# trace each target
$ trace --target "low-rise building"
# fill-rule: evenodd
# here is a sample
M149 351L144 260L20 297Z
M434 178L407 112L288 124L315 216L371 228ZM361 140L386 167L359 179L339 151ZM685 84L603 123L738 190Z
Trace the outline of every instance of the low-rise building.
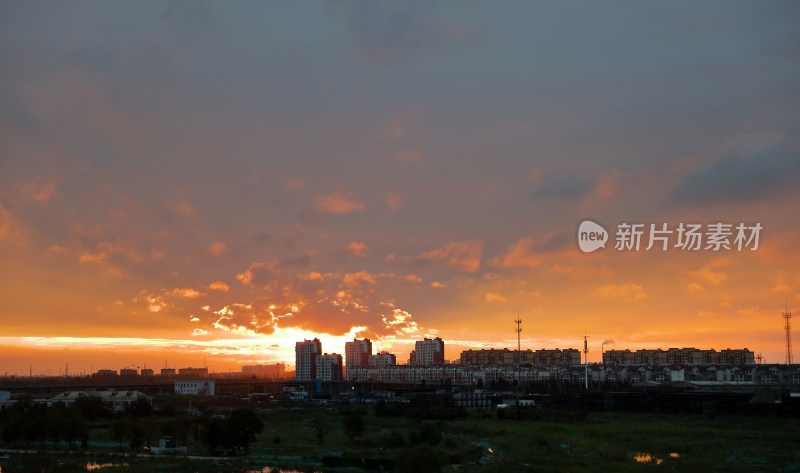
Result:
M279 379L283 377L285 373L285 363L274 363L276 364L264 365L246 365L242 366L242 374L249 376L265 377L272 379Z
M754 353L746 348L742 349L726 349L718 352L713 349L704 350L689 347L685 348L670 348L666 351L661 349L641 349L634 352L627 350L609 350L603 353L603 363L608 364L713 364L729 365L752 364L756 361Z
M211 379L207 379L203 380L174 380L174 389L176 394L197 395L215 396L215 380Z
M151 447L151 452L155 455L164 455L185 454L187 451L187 447L184 446L180 447L177 444L177 439L172 436L162 436L159 440L159 447Z
M178 371L178 375L184 377L189 377L197 379L198 378L206 378L208 375L208 367L200 368L195 368L189 367L187 368L180 368Z
M88 397L93 397L101 399L109 408L116 412L121 411L136 402L142 399L152 404L152 398L138 391L124 391L113 390L109 391L69 391L63 392L52 398L47 401L47 405L52 405L57 403L61 403L67 406L71 406L77 399Z

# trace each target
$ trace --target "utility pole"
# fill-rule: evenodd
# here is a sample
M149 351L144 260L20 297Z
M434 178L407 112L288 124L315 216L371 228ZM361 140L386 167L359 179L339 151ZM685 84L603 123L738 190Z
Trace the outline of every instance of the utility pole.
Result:
M518 386L521 386L520 372L521 368L521 340L520 335L522 330L520 326L522 321L517 313L517 318L515 321L516 325L516 329L518 341L517 360L517 376Z
M588 344L586 332L585 331L584 341L584 345L585 367L585 387L588 391Z

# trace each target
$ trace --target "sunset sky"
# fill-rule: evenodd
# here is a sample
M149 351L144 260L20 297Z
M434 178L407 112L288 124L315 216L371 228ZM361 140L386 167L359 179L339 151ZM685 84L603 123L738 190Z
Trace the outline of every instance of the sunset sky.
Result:
M71 372L128 366L209 366L216 371L238 370L237 364L294 361L294 342L319 336L325 352L344 353L344 341L365 337L405 361L415 338L442 336L450 360L467 347L516 347L515 317L523 318L522 348L580 348L585 330L590 337L590 361L599 361L602 342L609 348L749 348L769 362L784 362L783 310L800 307L800 6L794 2L412 2L43 2L3 1L0 12L0 373L59 373L69 361ZM618 251L613 245L586 255L577 248L577 227L586 218L613 232L620 223L762 224L758 250Z

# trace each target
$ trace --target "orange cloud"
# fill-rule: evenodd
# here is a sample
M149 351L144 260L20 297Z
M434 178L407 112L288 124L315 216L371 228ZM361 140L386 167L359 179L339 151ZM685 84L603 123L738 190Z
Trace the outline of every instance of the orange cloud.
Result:
M686 286L686 290L689 292L701 292L705 289L699 284L695 283L691 283Z
M137 296L133 298L133 302L140 304L146 308L149 312L156 313L160 312L163 310L171 308L173 306L164 300L161 296L147 293L146 291L142 291Z
M486 293L485 298L486 302L505 302L508 300L503 296L498 294L492 293Z
M213 312L213 313L219 317L213 324L215 328L244 335L253 335L259 333L269 334L274 332L276 317L267 306L265 308L263 302L258 306L251 304L234 303L230 305Z
M403 285L410 288L417 288L422 283L423 279L413 274L409 274L401 278Z
M582 208L586 208L593 204L605 202L615 197L620 188L620 172L614 172L607 174L602 174L597 176L594 188L584 195L581 205Z
M343 281L346 286L351 287L360 287L368 285L373 285L378 283L377 279L371 274L364 270L356 273L349 273L345 274Z
M414 149L407 149L396 152L393 156L397 162L406 163L419 163L423 158L423 154L420 150Z
M302 274L297 276L300 280L312 281L313 280L318 280L320 281L324 279L324 277L321 273L314 271L313 271L306 274Z
M359 257L367 257L369 250L367 245L362 242L357 242L353 241L348 245L348 249L354 256Z
M107 242L103 242L98 245L94 251L90 250L87 250L82 253L79 259L79 263L96 263L100 264L105 262L109 254L113 251L113 247L111 243Z
M66 247L61 246L57 245L53 245L47 250L47 254L51 256L54 256L63 254L67 249Z
M392 213L395 213L404 199L402 196L397 195L390 193L385 196L387 203L389 206Z
M225 243L219 242L215 242L208 248L207 252L213 256L218 256L223 253L227 251L227 246Z
M501 266L505 267L522 266L534 267L539 265L541 261L540 256L533 251L533 238L527 237L522 239L511 245L511 246L501 262Z
M315 204L318 211L322 212L338 214L344 214L363 210L365 207L365 203L354 201L347 199L339 190L333 194L326 196L318 196L315 200Z
M615 273L608 265L596 266L571 266L561 263L557 263L549 268L550 272L557 274L567 275L574 278L583 277L595 278L598 277L612 277Z
M248 269L243 273L236 275L236 278L246 285L252 284L256 279L260 280L271 277L277 267L278 263L274 261L269 263L252 263Z
M437 281L433 281L430 286L433 288L445 288L445 285Z
M394 309L390 314L381 316L385 328L396 334L409 336L418 334L420 331L419 327L416 321L414 321L411 314L401 309Z
M725 282L728 278L727 274L721 271L714 271L711 267L711 265L707 265L697 270L690 272L690 276L697 278L713 285L718 285L723 282Z
M228 292L229 288L229 287L226 283L219 281L218 281L211 283L209 286L210 289L224 292Z
M139 251L137 242L131 239L117 238L113 244L110 242L103 242L97 245L94 250L88 250L82 251L79 259L80 263L91 263L104 264L111 255L120 255L131 261L138 262L142 261L144 255Z
M632 302L641 300L647 297L643 290L642 286L632 283L619 285L609 285L599 288L595 292L600 296L611 299L620 299L626 302Z
M418 256L419 260L427 260L439 262L449 266L454 266L459 268L464 271L471 272L475 271L479 268L483 245L483 241L478 240L451 242L438 249L424 252Z
M305 186L305 181L300 177L296 177L289 179L284 185L285 190L302 190Z
M30 201L34 201L38 203L46 203L56 194L55 190L56 182L54 178L45 178L40 176L30 181L27 181L19 185L20 191L25 199Z
M197 210L193 204L187 200L181 199L178 200L166 202L166 206L170 211L173 215L183 217L189 217L194 216L198 214Z
M11 228L11 214L3 205L0 201L0 239L4 238L10 234Z
M202 293L193 289L189 288L176 288L171 291L171 295L192 299L202 297L208 294L206 293Z

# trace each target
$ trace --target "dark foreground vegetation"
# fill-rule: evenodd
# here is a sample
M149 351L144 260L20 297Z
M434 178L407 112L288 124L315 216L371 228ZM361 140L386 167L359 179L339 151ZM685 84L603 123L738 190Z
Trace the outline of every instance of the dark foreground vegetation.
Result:
M85 399L68 408L60 404L48 407L22 402L0 414L0 433L3 443L2 472L59 471L148 472L152 471L221 472L270 471L270 467L299 471L391 471L420 473L446 471L507 472L657 471L662 470L733 472L800 472L800 419L787 416L592 412L568 407L532 407L483 410L468 410L454 406L449 397L423 396L406 403L384 402L369 406L291 402L256 405L239 399L191 398L167 395L157 397L152 406L144 400L119 413L109 412L101 401ZM162 435L176 437L178 445L187 447L187 456L153 456L150 450Z

